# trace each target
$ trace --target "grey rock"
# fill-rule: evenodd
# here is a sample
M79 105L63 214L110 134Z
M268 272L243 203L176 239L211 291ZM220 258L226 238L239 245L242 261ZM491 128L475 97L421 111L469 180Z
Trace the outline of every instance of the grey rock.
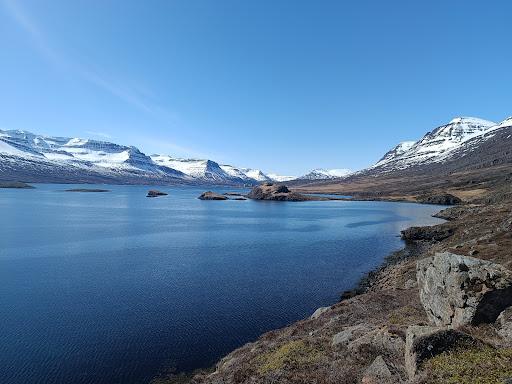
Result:
M316 310L315 311L310 317L310 319L315 319L319 318L322 314L329 310L332 307L321 307Z
M364 354L369 348L380 351L385 351L387 355L396 356L403 356L405 345L404 340L399 336L389 332L388 328L380 328L367 332L358 338L349 343L347 348L352 353L356 355Z
M508 343L512 345L512 307L509 307L502 312L498 317L496 322L498 326L498 334L505 339Z
M384 382L391 382L393 376L386 363L380 354L365 371L362 380L362 384L380 384Z
M405 367L410 380L416 375L419 365L424 361L439 354L454 348L464 342L469 343L474 341L470 336L462 332L452 329L444 327L416 326L412 326L407 329L405 348Z
M332 341L332 346L343 345L347 344L355 338L361 335L369 330L368 326L360 324L358 325L350 326L346 328L342 331L334 335Z
M411 289L416 287L418 282L412 279L408 279L405 283L404 285L404 289Z
M469 324L492 323L504 309L512 305L512 273L500 265L487 261L446 252L439 253L435 256L418 261L417 266L417 277L421 301L431 322L438 326L444 326L457 327Z

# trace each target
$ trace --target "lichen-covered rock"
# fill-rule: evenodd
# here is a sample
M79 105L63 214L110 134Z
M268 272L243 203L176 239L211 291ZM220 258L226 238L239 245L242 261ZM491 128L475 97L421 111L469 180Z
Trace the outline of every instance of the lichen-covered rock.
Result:
M372 349L376 351L384 352L388 356L403 356L405 345L404 339L398 335L390 332L390 330L385 327L384 328L376 329L365 333L361 336L348 344L348 350L355 355L364 355L367 351Z
M410 326L407 330L405 348L405 367L410 380L415 376L419 365L424 361L439 354L457 347L464 343L473 343L474 341L472 337L462 332L444 327L416 326Z
M509 307L502 312L498 317L496 322L498 326L498 331L499 335L505 339L508 344L512 345L512 307Z
M512 305L512 273L500 265L487 261L446 252L436 254L435 256L418 261L417 266L417 276L420 298L430 321L436 325L456 327L468 324L490 323L495 321L499 314L506 308Z
M393 375L390 370L388 366L380 354L365 371L362 378L361 383L364 384L378 384L389 383L394 382Z

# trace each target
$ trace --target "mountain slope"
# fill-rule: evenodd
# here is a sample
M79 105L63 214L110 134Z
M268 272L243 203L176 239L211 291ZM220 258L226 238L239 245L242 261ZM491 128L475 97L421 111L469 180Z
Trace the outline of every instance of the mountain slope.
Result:
M416 142L405 142L401 143L384 155L385 156L369 169L374 172L387 172L395 170L405 169L413 166L424 165L434 162L441 162L446 160L455 151L464 146L466 142L483 135L488 131L496 128L497 124L493 122L481 119L469 117L460 117L454 119L447 124L439 127L423 136L423 138Z
M315 169L310 172L298 178L298 180L322 180L333 179L348 176L352 171L348 169L333 169L329 170L323 169Z
M260 171L247 168L239 168L228 165L220 165L212 160L180 159L165 155L157 155L147 156L135 147L88 139L44 136L24 131L0 131L0 180L21 180L29 182L92 183L147 184L188 184L253 185L259 182L273 180Z
M43 136L24 131L0 131L0 178L4 180L17 179L34 182L101 182L124 183L155 183L159 182L174 183L187 183L191 180L180 171L167 169L160 167L135 147L126 146L105 142L85 139Z
M417 145L412 146L410 150L384 165L371 167L353 174L345 178L333 180L307 181L293 184L294 191L306 193L334 193L348 195L363 199L382 199L420 201L428 194L433 195L447 191L464 200L470 197L474 199L485 194L490 189L503 189L503 196L512 196L510 185L512 181L512 118L475 132L470 132L468 136L461 139L447 151L439 151L437 157L432 156L423 161L406 163L408 159L415 159ZM428 133L425 137L432 138L432 134Z

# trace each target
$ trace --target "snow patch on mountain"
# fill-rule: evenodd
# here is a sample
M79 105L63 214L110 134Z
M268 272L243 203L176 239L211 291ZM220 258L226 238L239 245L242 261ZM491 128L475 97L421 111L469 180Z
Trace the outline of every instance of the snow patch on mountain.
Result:
M295 176L288 176L280 175L272 173L268 173L267 176L271 179L276 182L284 182L291 181L297 179L297 177Z
M265 182L272 181L271 178L270 178L261 171L257 169L244 168L240 168L241 171L248 177L259 182Z
M395 147L386 153L374 166L379 166L385 164L390 161L391 161L406 152L413 147L416 143L415 141L405 141L400 143Z
M314 180L331 179L345 177L351 174L353 172L348 169L332 169L328 170L318 168L320 169L315 169L308 173L298 178L304 180Z

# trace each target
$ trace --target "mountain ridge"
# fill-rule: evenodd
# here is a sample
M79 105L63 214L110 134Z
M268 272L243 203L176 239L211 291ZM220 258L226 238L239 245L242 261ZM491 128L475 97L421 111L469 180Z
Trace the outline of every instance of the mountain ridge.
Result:
M503 129L512 127L512 116L498 123L472 117L456 117L447 123L427 132L419 141L404 141L388 151L374 164L364 169L354 172L347 169L327 169L317 168L299 177L265 174L261 170L218 163L209 159L185 159L162 154L146 155L136 147L91 139L38 135L27 131L15 130L0 130L0 180L20 180L28 182L65 182L136 184L207 184L230 185L254 185L264 182L285 182L293 184L323 182L341 180L358 175L376 175L431 167L435 164L442 164L463 156L497 134Z

